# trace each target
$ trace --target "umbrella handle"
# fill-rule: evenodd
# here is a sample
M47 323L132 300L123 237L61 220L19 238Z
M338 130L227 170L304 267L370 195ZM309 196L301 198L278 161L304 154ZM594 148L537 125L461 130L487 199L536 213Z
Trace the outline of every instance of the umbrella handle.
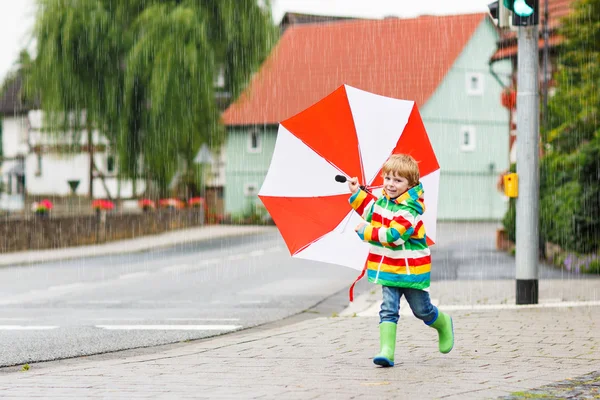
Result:
M345 183L348 180L346 176L342 175L336 175L335 178L336 181L341 183ZM367 188L367 186L365 185L359 185L359 188L364 191L370 193L371 193Z

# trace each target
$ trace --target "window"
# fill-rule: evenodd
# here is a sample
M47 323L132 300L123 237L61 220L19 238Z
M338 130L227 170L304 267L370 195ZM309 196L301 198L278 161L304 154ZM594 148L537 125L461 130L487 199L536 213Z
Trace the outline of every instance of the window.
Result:
M36 156L36 166L35 175L36 177L40 177L42 174L42 155L41 153L37 153Z
M244 195L248 197L253 197L258 195L258 187L255 183L251 183L249 184L245 184L244 187Z
M115 171L115 159L114 155L107 155L106 162L106 167L107 173L114 173Z
M248 137L248 152L251 153L260 153L262 148L261 137L261 136L258 130L253 130L249 132Z
M218 67L216 75L214 80L214 84L215 88L223 89L225 86L225 71L223 66L219 66L221 67Z
M476 146L475 129L473 126L463 126L460 130L460 150L465 152L470 151L474 151Z
M466 73L466 90L468 95L483 95L484 90L483 75L482 73Z

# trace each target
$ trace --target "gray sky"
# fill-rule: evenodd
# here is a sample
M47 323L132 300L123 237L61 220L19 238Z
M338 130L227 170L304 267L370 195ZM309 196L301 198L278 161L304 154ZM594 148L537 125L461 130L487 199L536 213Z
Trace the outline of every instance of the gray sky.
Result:
M487 12L487 4L493 0L462 0L454 2L447 0L416 0L412 1L404 0L272 0L274 21L278 23L286 12L290 11L326 15L349 16L373 18L381 18L387 16L414 17L423 14L456 14L476 12ZM34 12L35 0L0 0L0 83L13 65L21 48L28 44L34 21Z

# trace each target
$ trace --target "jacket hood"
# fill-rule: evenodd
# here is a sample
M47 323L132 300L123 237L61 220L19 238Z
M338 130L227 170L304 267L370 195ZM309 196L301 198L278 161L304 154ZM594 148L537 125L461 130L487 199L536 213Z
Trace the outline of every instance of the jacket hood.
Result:
M391 199L383 188L383 194L388 200L393 202L397 204L401 204L410 208L417 212L421 216L425 211L424 194L424 190L420 181L417 185L411 188L401 195L395 199Z

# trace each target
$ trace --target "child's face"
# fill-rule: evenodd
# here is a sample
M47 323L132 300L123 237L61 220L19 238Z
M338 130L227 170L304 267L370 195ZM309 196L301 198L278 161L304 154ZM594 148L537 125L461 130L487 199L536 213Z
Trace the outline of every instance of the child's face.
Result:
M395 198L401 195L409 189L409 184L408 179L391 173L385 173L384 176L384 188L386 192L390 198Z

